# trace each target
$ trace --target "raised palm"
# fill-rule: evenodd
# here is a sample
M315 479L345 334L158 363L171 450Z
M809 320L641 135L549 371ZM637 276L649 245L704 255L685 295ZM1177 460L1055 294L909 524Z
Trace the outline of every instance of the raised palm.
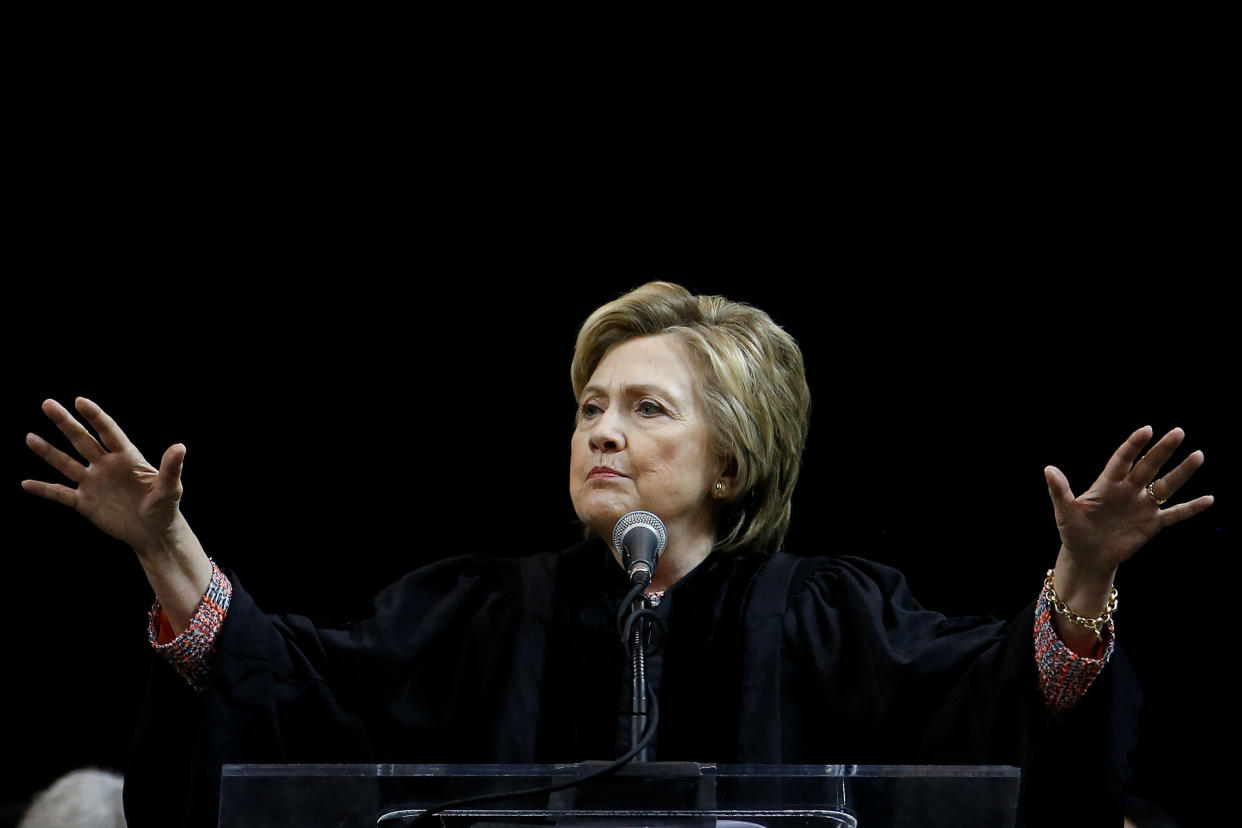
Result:
M1170 499L1202 464L1205 457L1201 451L1193 452L1164 477L1155 477L1185 436L1181 428L1170 431L1144 456L1139 454L1153 436L1151 428L1146 426L1137 430L1118 448L1094 483L1079 496L1074 495L1064 474L1052 466L1046 468L1045 473L1063 546L1081 566L1100 573L1113 571L1165 527L1186 519L1206 509L1214 501L1210 495L1162 509L1157 502ZM1147 489L1149 482L1153 486L1151 495Z
M76 484L78 488L32 480L22 481L24 490L74 508L102 531L141 551L157 545L177 519L182 491L180 473L186 449L179 443L165 451L159 470L151 465L104 411L85 397L75 400L76 408L95 429L100 439L96 440L68 411L53 400L44 401L43 410L72 443L86 465L33 434L27 435L27 444L42 458Z

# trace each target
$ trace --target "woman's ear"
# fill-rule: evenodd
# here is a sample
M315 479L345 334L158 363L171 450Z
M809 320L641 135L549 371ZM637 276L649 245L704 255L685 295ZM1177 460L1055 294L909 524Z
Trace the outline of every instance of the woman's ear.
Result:
M714 484L713 495L716 499L724 499L732 496L736 493L739 473L737 459L731 457L725 463Z

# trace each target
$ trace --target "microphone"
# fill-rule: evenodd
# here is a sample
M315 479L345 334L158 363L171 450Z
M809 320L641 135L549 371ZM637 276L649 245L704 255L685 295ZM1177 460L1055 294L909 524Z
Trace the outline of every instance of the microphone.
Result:
M644 587L652 581L657 561L667 545L667 531L662 521L653 513L639 510L627 513L615 525L612 538L614 546L620 551L623 565L632 583L641 583Z

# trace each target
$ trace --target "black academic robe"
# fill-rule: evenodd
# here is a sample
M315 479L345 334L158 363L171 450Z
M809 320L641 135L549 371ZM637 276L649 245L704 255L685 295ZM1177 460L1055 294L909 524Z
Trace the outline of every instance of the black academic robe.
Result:
M451 558L411 573L377 596L373 617L346 628L319 628L306 617L265 615L231 572L233 595L204 692L195 693L164 663L154 663L125 790L130 827L215 824L221 764L272 762L372 763L569 762L612 758L628 747L628 659L618 640L614 617L628 585L607 548L587 541L565 552L520 559ZM947 618L919 607L898 571L855 557L805 558L779 553L773 556L711 556L668 591L657 611L665 621L667 641L647 669L662 712L653 759L732 763L914 764L1007 764L1022 768L1022 824L1117 824L1135 738L1139 692L1120 649L1072 714L1051 717L1040 700L1033 650L1033 605L1008 623L986 618Z

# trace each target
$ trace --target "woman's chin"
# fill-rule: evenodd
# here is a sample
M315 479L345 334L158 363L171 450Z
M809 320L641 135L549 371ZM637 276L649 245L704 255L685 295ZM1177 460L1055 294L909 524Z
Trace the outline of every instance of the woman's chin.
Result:
M578 516L585 526L594 533L605 539L609 539L618 520L632 509L625 504L610 501L608 502L589 502L577 510Z

